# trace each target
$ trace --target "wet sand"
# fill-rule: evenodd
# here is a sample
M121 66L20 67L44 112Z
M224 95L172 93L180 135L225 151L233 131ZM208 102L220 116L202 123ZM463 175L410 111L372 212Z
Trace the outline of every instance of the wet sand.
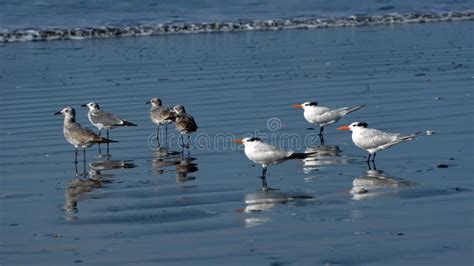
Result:
M143 265L280 264L465 265L473 264L473 137L473 68L472 21L394 26L185 35L117 39L0 44L1 127L0 260L1 265L66 265L76 263L101 266L106 263ZM200 135L192 138L204 141L223 135L240 137L258 130L269 142L293 132L306 144L281 143L298 151L319 150L321 155L306 161L297 160L270 167L266 181L279 191L260 192L260 167L247 160L241 148L234 150L220 142L205 149L194 141L189 154L180 155L173 127L169 128L169 151L154 149L153 135L157 130L148 118L149 107L143 103L153 97L160 97L167 107L182 103L197 120ZM301 111L291 109L290 105L310 100L331 107L367 104L365 108L346 117L339 124L364 121L374 128L403 133L431 130L436 132L377 154L377 171L368 169L364 161L365 152L354 146L348 132L337 132L333 126L326 129L324 147L314 135L319 131L305 122ZM66 105L77 108L78 122L91 127L80 105L95 100L105 109L139 125L135 127L111 130L111 138L120 142L111 146L111 163L97 156L97 146L88 150L86 172L93 170L87 179L75 176L73 148L62 137L62 119L52 115ZM277 127L267 127L267 119L274 117Z

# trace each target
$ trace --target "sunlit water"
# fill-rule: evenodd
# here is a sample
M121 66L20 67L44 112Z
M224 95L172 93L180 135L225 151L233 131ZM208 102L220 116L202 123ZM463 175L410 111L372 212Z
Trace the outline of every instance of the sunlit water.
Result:
M425 263L434 264L472 264L472 161L473 157L472 38L468 37L474 24L470 22L385 27L324 29L316 31L257 32L95 40L4 44L0 46L1 128L0 263L49 265L79 262L95 264L213 264L242 263L335 264ZM316 136L318 130L305 121L301 111L293 109L289 105L309 100L331 107L367 104L366 108L351 114L339 122L366 121L370 126L388 131L407 133L430 130L436 132L380 153L377 157L377 172L371 172L364 161L366 153L353 145L349 133L336 131L334 126L326 129L324 146ZM87 150L87 165L79 163L76 176L73 147L63 139L61 118L52 114L66 106L76 107L78 123L90 127L85 110L79 106L90 101L97 101L104 109L139 125L111 130L110 138L120 142L110 145L111 158L99 157L97 147ZM154 140L156 128L149 120L146 100L159 96L167 107L182 103L195 118L200 128L192 137L190 150L181 153L173 126L168 127L168 142L158 149ZM267 180L269 187L280 190L261 191L260 167L247 160L241 147L233 146L229 139L256 133L269 142L301 152L318 151L318 157L270 166ZM290 135L292 141L280 141Z

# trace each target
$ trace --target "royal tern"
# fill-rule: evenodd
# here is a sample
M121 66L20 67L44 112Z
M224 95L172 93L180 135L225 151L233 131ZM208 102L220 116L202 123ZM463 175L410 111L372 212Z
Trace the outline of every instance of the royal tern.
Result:
M173 107L174 112L176 113L175 124L176 130L181 134L180 139L182 145L180 146L184 147L189 145L189 142L190 134L198 129L198 127L194 119L190 114L186 113L184 106L180 105L178 105ZM188 142L185 146L184 142L183 135L187 135Z
M135 124L127 121L110 113L102 111L99 106L96 102L89 102L89 103L81 105L81 107L88 107L89 110L87 115L89 120L99 131L99 136L101 136L101 130L106 128L107 138L109 138L109 129L113 129L113 128L117 127L138 126ZM108 146L107 144L107 153L109 153ZM99 153L100 151L100 144L99 146Z
M388 133L377 130L378 129L367 128L368 124L364 122L354 122L349 125L342 126L337 128L339 130L352 130L352 139L355 145L360 148L368 151L369 155L367 159L367 162L375 160L376 153L381 150L383 150L402 142L414 139L420 132L414 134L408 135L402 135L398 133ZM372 160L370 160L372 153L373 155Z
M95 144L117 142L115 141L101 137L88 128L83 127L75 121L75 109L70 107L66 107L60 111L55 113L55 115L60 115L61 113L64 117L63 133L66 140L75 147L75 162L77 168L77 158L78 148L81 147L83 148L83 159L85 163L85 149L94 145Z
M361 105L350 107L344 107L336 109L331 109L327 107L319 106L317 102L304 102L306 103L292 105L293 108L299 108L304 109L304 116L307 121L312 124L320 125L320 130L319 135L322 136L325 126L333 124L337 122L346 115L350 113L365 107L365 105Z
M160 133L160 129L164 124L165 128L165 136L167 136L167 130L168 124L173 123L175 120L175 112L170 108L164 107L163 108L161 99L157 98L152 98L151 100L146 102L146 104L151 104L151 108L149 114L149 116L152 122L158 126L157 129L157 138L158 146L160 143L160 138L159 140Z
M290 159L304 159L313 154L314 153L296 153L292 151L277 148L269 144L262 142L259 138L253 137L246 137L248 138L234 140L234 142L244 145L244 152L248 159L262 166L262 174L260 177L262 180L262 185L264 189L267 189L267 184L265 179L268 165L273 164L278 164Z

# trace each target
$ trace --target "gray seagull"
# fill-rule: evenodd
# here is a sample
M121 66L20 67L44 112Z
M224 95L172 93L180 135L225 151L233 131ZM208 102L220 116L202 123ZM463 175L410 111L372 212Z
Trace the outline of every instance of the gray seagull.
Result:
M119 117L107 112L102 111L99 106L96 102L88 102L90 103L81 105L81 107L88 107L89 109L87 116L89 120L99 131L99 136L101 136L101 130L106 128L107 138L109 138L109 129L113 129L113 128L117 127L138 126L135 124L127 121ZM109 152L108 145L107 146L107 153ZM100 151L100 145L99 147L99 153Z
M160 143L159 137L160 135L160 129L164 124L165 126L165 136L167 136L167 128L168 124L172 123L175 121L176 113L170 108L164 107L163 108L161 99L157 98L152 98L151 100L146 102L146 104L151 104L150 113L149 111L149 116L152 122L158 126L157 131L157 136L158 146Z
M180 105L177 105L173 107L173 109L176 114L175 123L176 130L181 134L180 138L181 146L186 148L189 144L190 134L198 129L198 127L194 119L190 114L186 113L184 106ZM185 146L183 136L187 135L188 142Z
M55 113L55 115L60 115L61 113L64 117L64 122L63 131L65 139L71 144L75 147L75 162L77 165L77 160L78 148L81 147L83 148L83 157L84 163L86 159L85 155L86 151L85 149L90 147L96 144L105 143L118 142L105 138L101 137L88 128L85 128L75 121L75 109L71 107L65 107L60 111Z

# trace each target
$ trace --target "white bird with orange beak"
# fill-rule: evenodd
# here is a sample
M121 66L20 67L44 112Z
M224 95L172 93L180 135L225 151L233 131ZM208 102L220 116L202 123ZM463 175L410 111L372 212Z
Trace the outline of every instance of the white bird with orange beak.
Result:
M367 159L367 162L371 161L374 162L375 158L377 152L388 148L405 141L412 140L421 132L409 135L402 135L398 133L387 133L376 129L368 128L368 124L364 122L354 122L349 125L342 126L337 128L337 130L348 130L352 131L352 139L355 145L360 148L368 151L369 155ZM372 160L370 159L373 153Z
M309 123L319 125L320 129L319 135L322 136L325 126L333 124L337 122L346 115L353 112L359 110L367 105L361 105L350 107L344 107L336 109L332 109L327 107L319 106L317 102L306 102L301 104L293 104L292 107L295 108L299 108L304 109L304 117Z
M253 137L254 138L246 137L248 138L234 140L235 143L243 144L245 149L244 150L246 156L250 160L261 165L262 167L262 176L259 177L262 179L263 190L267 190L267 184L265 180L268 165L273 164L278 164L290 159L303 159L315 153L296 153L289 150L279 149L269 144L262 142L259 138Z

